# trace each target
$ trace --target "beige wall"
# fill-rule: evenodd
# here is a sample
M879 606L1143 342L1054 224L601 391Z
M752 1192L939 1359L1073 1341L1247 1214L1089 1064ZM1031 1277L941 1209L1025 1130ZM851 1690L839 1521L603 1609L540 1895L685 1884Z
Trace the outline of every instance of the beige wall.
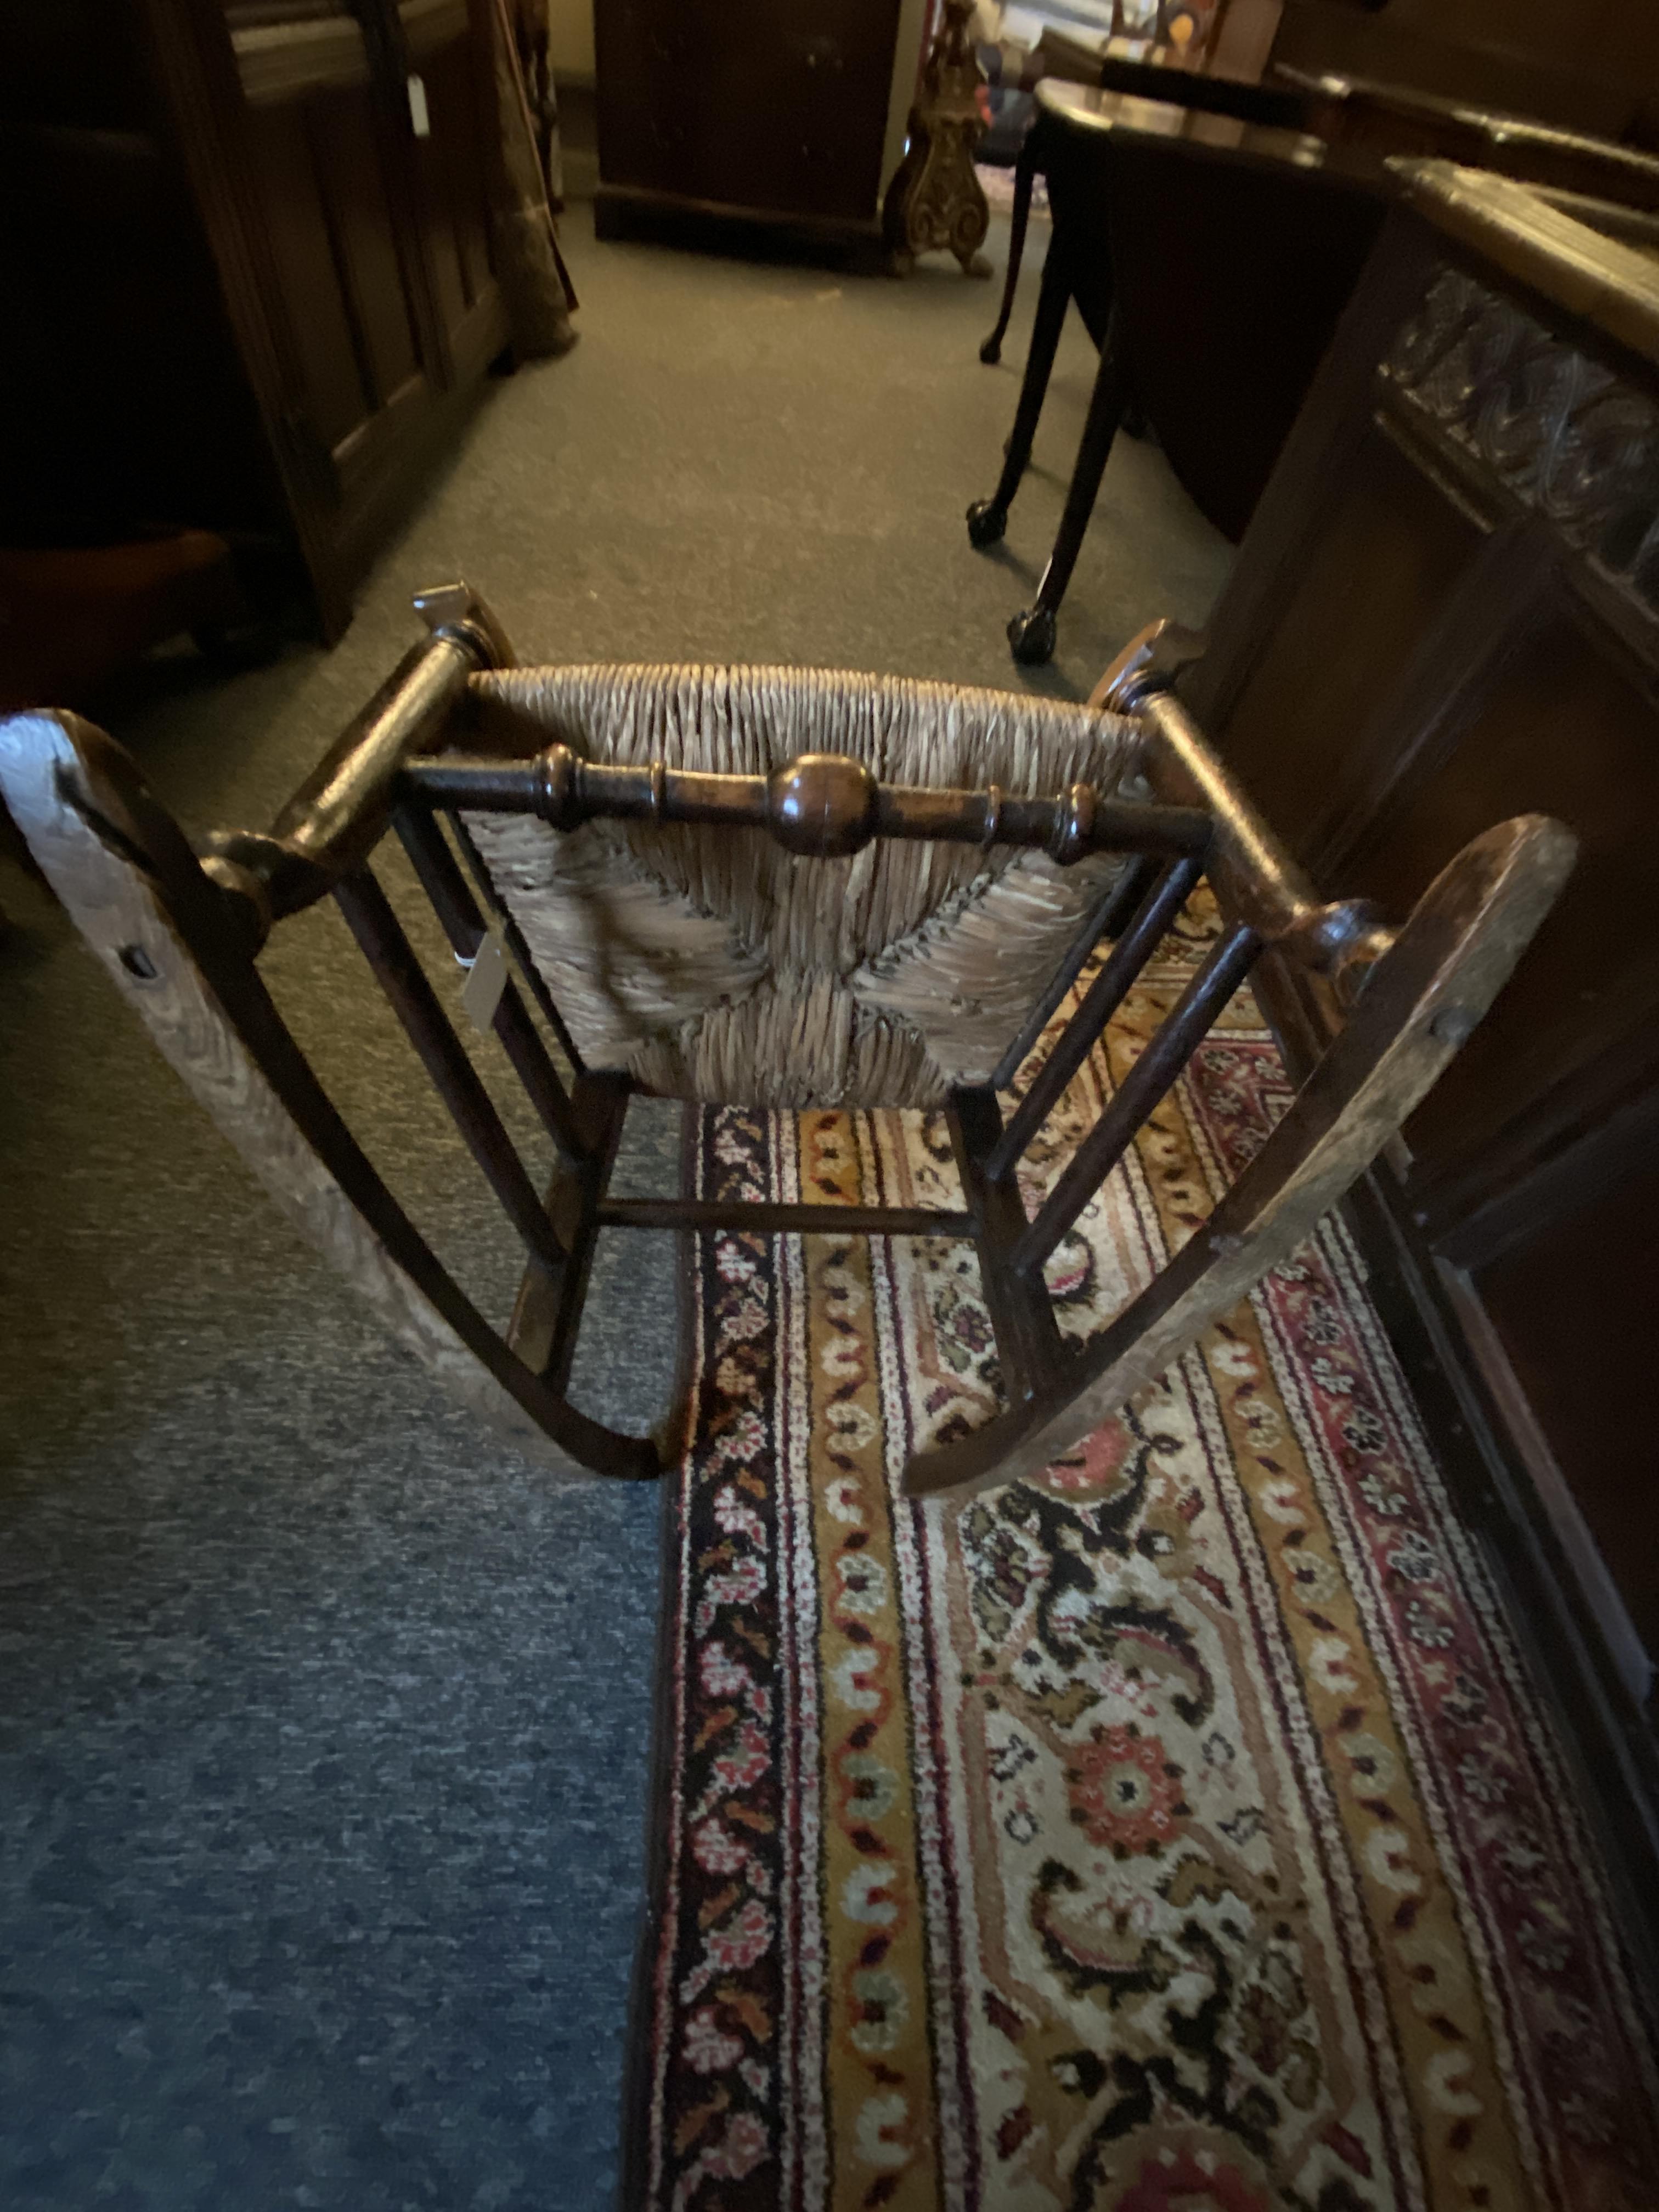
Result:
M592 83L595 76L593 0L548 0L551 61L556 76Z

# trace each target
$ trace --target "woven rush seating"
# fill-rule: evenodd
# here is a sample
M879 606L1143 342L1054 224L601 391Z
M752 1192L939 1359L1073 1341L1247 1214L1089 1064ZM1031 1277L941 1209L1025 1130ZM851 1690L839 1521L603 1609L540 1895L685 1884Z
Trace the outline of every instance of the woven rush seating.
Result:
M1064 868L1042 851L881 839L808 867L758 830L732 834L610 818L562 836L533 817L468 812L465 826L589 1066L621 1071L655 1095L772 1108L942 1106L954 1085L986 1082L1094 902L1124 868L1121 856L1095 854ZM850 757L885 784L1047 793L1084 781L1103 794L1116 790L1135 733L1122 718L1066 705L917 682L784 668L597 667L487 672L471 688L481 749L526 755L562 743L584 758L766 778L801 754Z
M659 1443L606 1428L570 1401L568 1386L597 1239L633 1227L941 1236L974 1243L1008 1403L983 1429L916 1454L904 1475L911 1494L963 1493L1042 1468L1166 1367L1304 1237L1397 1132L1498 992L1571 870L1574 841L1557 822L1531 815L1493 827L1458 854L1397 928L1364 902L1322 898L1213 757L1172 689L1190 643L1164 624L1132 643L1085 707L889 678L776 668L518 666L498 622L465 584L417 598L427 633L265 830L218 830L191 845L117 744L71 714L25 714L0 723L0 795L92 949L167 1058L278 1200L398 1336L477 1412L601 1474L638 1479L660 1472ZM1107 1328L1082 1345L1060 1335L1043 1268L1262 955L1307 969L1347 1018L1271 1134L1204 1224ZM524 1249L524 1279L508 1325L492 1325L447 1270L337 1110L260 978L259 953L288 918L331 896ZM609 1186L630 1093L765 1108L939 1109L962 1186L954 1208L617 1197ZM1213 889L1224 926L1200 968L1032 1213L1019 1187L1020 1161L1201 878ZM550 1185L537 1188L488 1083L374 871L388 833L402 842L449 946L473 970L469 1011L495 1036L557 1158ZM1043 1058L1031 1053L1101 950L1105 954Z

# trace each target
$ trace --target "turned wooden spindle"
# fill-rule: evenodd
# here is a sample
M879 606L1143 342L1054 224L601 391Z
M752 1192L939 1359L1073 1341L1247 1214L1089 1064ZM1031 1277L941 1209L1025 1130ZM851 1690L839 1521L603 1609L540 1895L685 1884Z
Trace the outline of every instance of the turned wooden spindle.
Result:
M798 757L769 775L767 784L767 825L774 839L789 851L805 857L830 858L848 855L861 848L875 835L878 785L865 765L842 754L809 753Z

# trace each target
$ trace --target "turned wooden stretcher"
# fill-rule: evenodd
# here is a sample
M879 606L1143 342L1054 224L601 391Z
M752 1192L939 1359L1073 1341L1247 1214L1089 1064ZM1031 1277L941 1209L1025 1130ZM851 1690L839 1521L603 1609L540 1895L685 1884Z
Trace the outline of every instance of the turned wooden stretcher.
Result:
M1396 932L1363 902L1321 901L1213 757L1170 688L1182 641L1160 624L1124 653L1086 708L893 680L786 670L517 667L498 623L464 585L416 599L428 631L265 833L220 832L192 848L117 744L70 714L25 714L0 724L0 792L57 893L162 1051L277 1198L398 1334L472 1406L602 1474L639 1479L659 1472L657 1444L604 1427L571 1403L567 1386L597 1237L634 1226L964 1237L975 1243L1008 1401L986 1428L911 1461L909 1493L963 1492L1042 1468L1158 1374L1312 1229L1401 1127L1498 992L1571 867L1573 839L1553 819L1528 816L1491 829L1457 855ZM1275 1130L1200 1231L1111 1324L1081 1347L1061 1340L1042 1268L1268 944L1322 978L1347 1018ZM524 1279L509 1327L494 1328L443 1267L339 1116L259 977L259 951L284 919L331 895L526 1250ZM764 1106L942 1107L963 1185L956 1209L617 1199L608 1187L631 1091ZM1185 992L1032 1217L1019 1195L1018 1164L1202 875L1212 884L1224 926ZM370 866L388 830L400 839L455 954L470 961L493 934L514 969L489 1018L560 1160L544 1196ZM1111 947L1010 1114L1000 1102L1099 946Z

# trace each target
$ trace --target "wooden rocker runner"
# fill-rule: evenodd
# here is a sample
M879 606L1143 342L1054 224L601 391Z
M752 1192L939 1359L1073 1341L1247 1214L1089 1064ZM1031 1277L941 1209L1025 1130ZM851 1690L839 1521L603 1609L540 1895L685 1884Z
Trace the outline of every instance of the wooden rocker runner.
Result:
M1308 1234L1400 1128L1499 991L1569 872L1574 841L1554 820L1527 816L1487 830L1455 857L1396 932L1360 902L1322 902L1233 784L1170 690L1177 640L1160 624L1124 653L1086 708L887 679L790 670L647 667L519 668L488 609L459 585L416 599L429 630L264 832L218 832L192 848L116 744L71 714L25 714L0 723L0 793L54 889L158 1046L278 1200L395 1332L472 1406L602 1474L642 1479L659 1471L656 1443L604 1427L571 1404L566 1389L596 1241L604 1230L647 1227L964 1237L975 1243L1008 1401L987 1427L908 1463L909 1494L960 1493L1042 1468L1158 1374ZM1324 977L1348 1018L1275 1129L1202 1229L1109 1326L1080 1347L1061 1340L1042 1268L1267 945ZM325 896L334 898L526 1251L525 1277L507 1330L493 1328L441 1263L340 1118L261 981L258 956L273 929ZM630 1091L768 1107L942 1107L963 1185L955 1210L612 1198L610 1176ZM1212 950L1031 1218L1020 1196L1017 1165L1201 875L1209 878L1224 921ZM494 1030L559 1158L544 1197L370 866L388 830L399 838L457 955L504 943L514 972L493 1009ZM1000 1102L1097 949L1111 948L1011 1114Z

